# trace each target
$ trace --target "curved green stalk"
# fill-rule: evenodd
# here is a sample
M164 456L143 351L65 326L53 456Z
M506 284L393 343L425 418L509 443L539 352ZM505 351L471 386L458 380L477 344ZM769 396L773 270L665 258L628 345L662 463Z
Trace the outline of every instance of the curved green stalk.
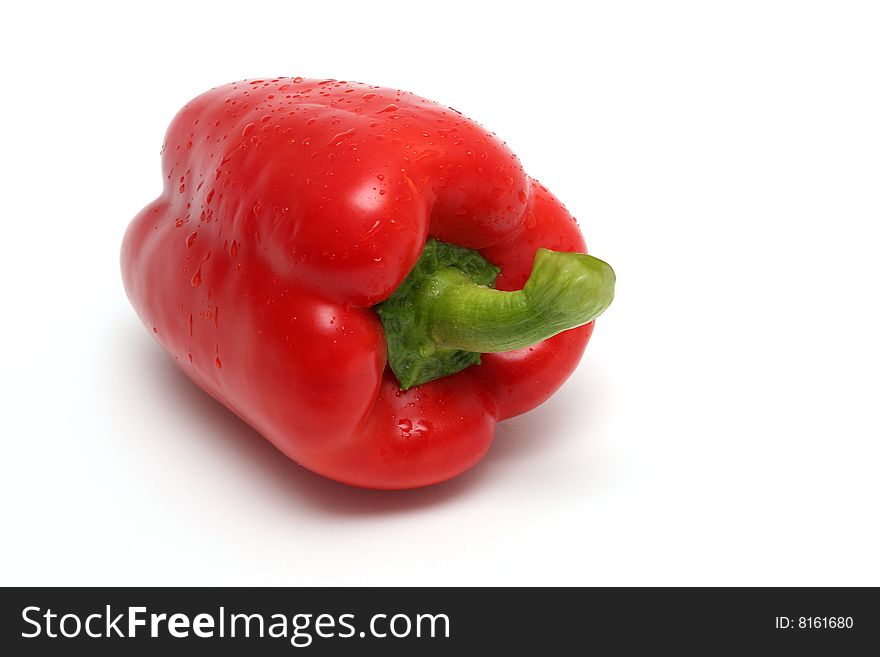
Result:
M403 389L457 372L480 361L479 353L508 351L533 345L561 332L590 322L605 310L613 300L615 276L609 264L586 254L562 253L540 248L536 253L532 273L522 290L506 292L492 289L498 270L474 251L430 239L419 261L405 281L391 297L376 308L385 329L389 363Z

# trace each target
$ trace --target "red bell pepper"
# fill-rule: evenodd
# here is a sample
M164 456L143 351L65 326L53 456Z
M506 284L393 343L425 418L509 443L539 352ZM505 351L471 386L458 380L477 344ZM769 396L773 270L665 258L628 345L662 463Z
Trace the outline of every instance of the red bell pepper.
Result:
M126 292L145 325L193 381L303 466L340 482L378 489L414 488L446 480L473 466L488 451L497 421L528 411L547 399L573 373L593 329L592 320L612 302L614 275L609 266L587 254L575 220L546 188L527 176L507 145L459 112L403 91L341 81L280 78L239 82L211 90L186 105L171 123L162 152L164 192L134 218L123 241L122 266Z

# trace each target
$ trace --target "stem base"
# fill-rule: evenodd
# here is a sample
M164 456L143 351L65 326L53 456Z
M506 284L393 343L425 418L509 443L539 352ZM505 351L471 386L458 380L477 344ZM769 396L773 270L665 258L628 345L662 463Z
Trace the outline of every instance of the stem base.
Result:
M404 390L428 381L453 374L480 362L480 353L440 346L429 333L429 303L425 303L426 298L440 293L436 272L452 267L462 273L476 286L493 287L500 269L494 266L473 250L429 239L418 262L404 281L386 301L374 307L383 325L386 337L389 364Z

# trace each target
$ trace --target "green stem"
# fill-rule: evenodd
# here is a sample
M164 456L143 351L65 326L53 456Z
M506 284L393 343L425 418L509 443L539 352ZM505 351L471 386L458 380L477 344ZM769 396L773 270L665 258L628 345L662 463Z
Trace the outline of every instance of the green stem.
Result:
M564 331L590 322L607 308L613 297L615 276L609 265L587 254L560 253L540 248L536 254L531 275L522 290L506 292L493 289L499 270L475 251L430 239L426 244L421 257L405 280L387 300L375 307L385 332L389 364L403 389L456 373L480 362L480 353L507 351L530 346Z
M509 292L500 291L476 284L458 268L450 267L435 272L430 282L424 286L417 302L426 305L427 332L438 346L466 351L483 353L509 351L533 345L566 330L583 325L593 320L607 308L613 299L615 276L610 266L601 260L586 254L562 253L541 249L536 253L532 273L522 290Z

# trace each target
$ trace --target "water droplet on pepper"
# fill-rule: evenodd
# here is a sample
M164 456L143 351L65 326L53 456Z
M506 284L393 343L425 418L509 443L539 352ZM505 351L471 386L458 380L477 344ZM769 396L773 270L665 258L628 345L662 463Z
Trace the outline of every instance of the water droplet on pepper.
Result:
M350 129L334 136L330 141L329 145L334 147L341 145L345 141L351 137L356 133L356 129Z

